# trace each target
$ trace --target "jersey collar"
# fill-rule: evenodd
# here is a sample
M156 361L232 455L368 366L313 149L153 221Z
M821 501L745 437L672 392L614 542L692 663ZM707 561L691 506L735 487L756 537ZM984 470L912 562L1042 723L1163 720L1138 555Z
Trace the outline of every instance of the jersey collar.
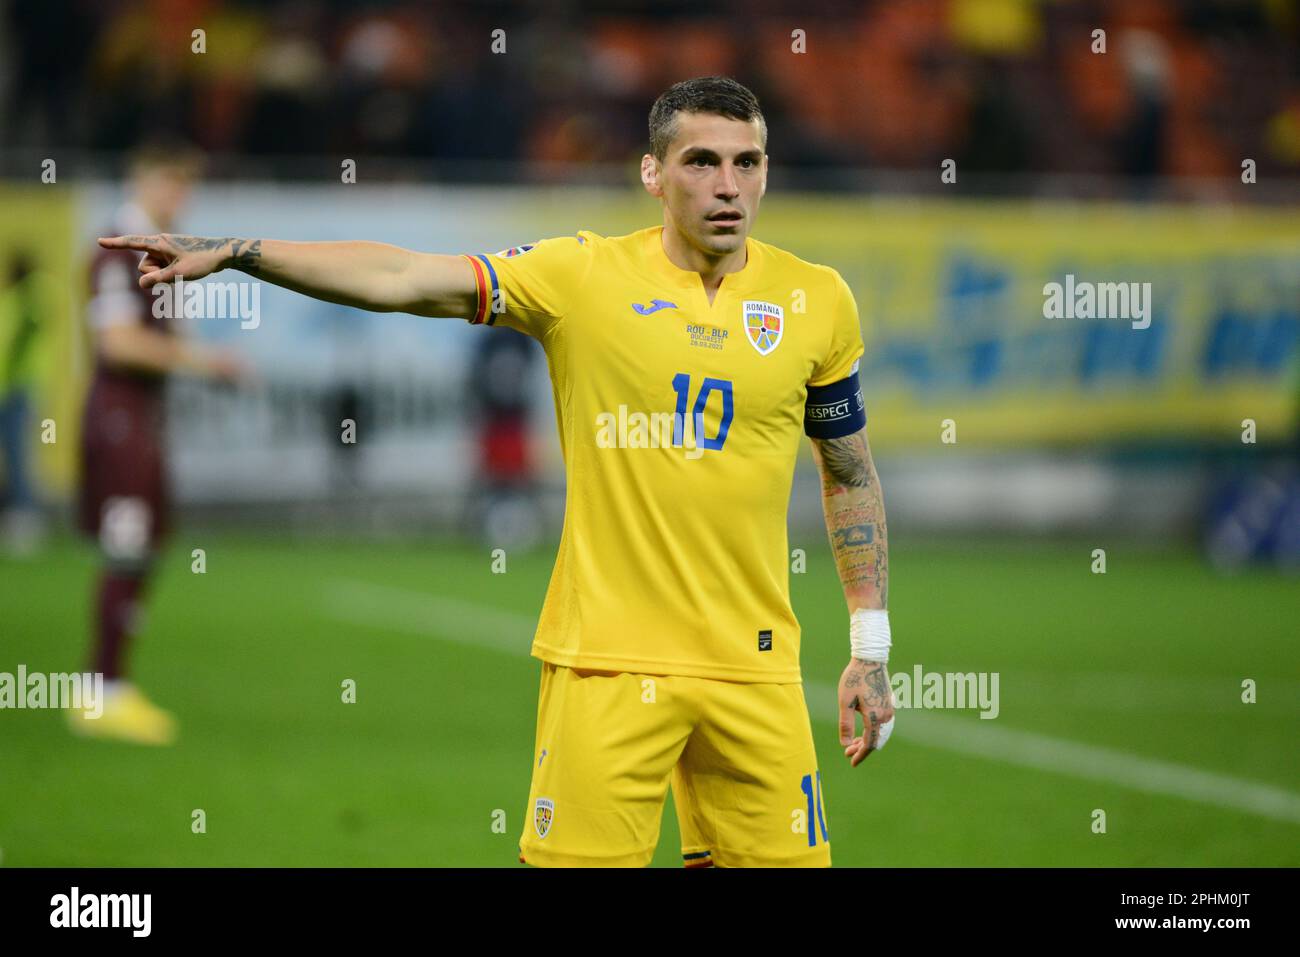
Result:
M644 229L644 260L649 263L656 274L678 288L702 289L702 280L699 273L679 267L668 258L662 242L663 225ZM757 242L747 235L745 243L747 255L746 265L739 270L725 274L720 290L734 291L747 287L759 271L756 262L760 254Z

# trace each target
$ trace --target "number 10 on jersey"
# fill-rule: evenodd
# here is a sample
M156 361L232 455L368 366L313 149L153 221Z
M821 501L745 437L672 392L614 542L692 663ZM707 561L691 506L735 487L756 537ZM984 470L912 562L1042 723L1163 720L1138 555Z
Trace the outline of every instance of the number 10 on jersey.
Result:
M732 381L710 377L704 377L698 391L691 413L697 447L701 449L722 450L734 413ZM673 423L673 447L682 447L684 440L684 428L690 391L691 379L689 373L679 372L671 379L676 396L676 405ZM709 398L715 390L721 393L722 401L722 412L717 435L711 438L706 435L703 423L704 414Z

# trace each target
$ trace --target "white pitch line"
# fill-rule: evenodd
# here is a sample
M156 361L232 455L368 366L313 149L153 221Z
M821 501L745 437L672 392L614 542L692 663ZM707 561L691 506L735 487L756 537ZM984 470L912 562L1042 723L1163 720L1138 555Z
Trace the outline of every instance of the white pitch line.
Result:
M977 757L1221 807L1283 822L1300 824L1300 795L1275 786L1052 736L1010 728L982 720L967 720L909 709L900 709L896 735L923 745ZM331 618L353 624L439 638L512 654L527 654L536 623L534 617L404 588L349 580L330 582L321 609ZM837 724L836 689L821 683L803 683L812 719Z
M479 604L394 586L374 584L351 580L336 580L329 583L323 602L331 617L360 625L368 625L424 636L433 636L472 646L510 653L528 653L537 620L524 615Z

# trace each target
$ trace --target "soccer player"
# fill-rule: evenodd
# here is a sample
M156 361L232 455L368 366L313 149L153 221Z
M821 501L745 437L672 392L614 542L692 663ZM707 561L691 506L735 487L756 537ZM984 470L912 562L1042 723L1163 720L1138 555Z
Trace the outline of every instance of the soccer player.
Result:
M655 850L667 787L673 786L686 866L828 866L831 860L827 816L799 667L800 629L789 600L786 514L801 432L809 434L823 481L824 512L850 615L850 659L839 681L840 744L853 767L886 743L894 718L888 675L886 529L881 490L868 447L857 366L864 349L854 297L839 273L750 237L767 179L766 124L753 93L728 77L705 77L673 85L650 112L650 151L641 160L642 183L663 205L663 223L615 238L585 230L488 255L428 255L370 242L311 243L138 234L100 240L107 248L140 250L143 287L231 267L318 298L373 310L465 318L473 324L510 326L539 340L548 358L566 470L567 498L564 531L531 652L542 661L534 760L519 860L535 865L645 866Z
M184 341L166 315L176 309L155 309L158 297L138 284L137 256L126 249L97 249L90 268L91 295L87 317L95 342L95 368L83 412L78 514L80 528L97 542L102 558L94 604L95 628L90 667L104 676L103 713L93 718L80 709L66 712L73 732L158 746L168 744L177 736L177 723L170 713L152 703L127 677L128 645L141 623L140 608L149 574L169 524L169 503L163 421L166 376L179 372L234 383L244 367L233 353ZM130 199L113 216L115 231L156 232L170 228L188 199L198 159L186 151L160 145L141 148L131 160Z

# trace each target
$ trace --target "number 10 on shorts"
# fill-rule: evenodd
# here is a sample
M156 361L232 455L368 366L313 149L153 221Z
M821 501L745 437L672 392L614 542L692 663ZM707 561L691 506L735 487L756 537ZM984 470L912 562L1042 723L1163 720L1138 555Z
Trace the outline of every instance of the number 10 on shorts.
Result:
M814 774L805 774L801 781L801 788L807 800L807 824L808 843L810 847L816 846L817 828L813 826L814 804L817 824L820 829L822 841L829 842L822 806L820 772L818 770L815 774L815 791L814 787Z

